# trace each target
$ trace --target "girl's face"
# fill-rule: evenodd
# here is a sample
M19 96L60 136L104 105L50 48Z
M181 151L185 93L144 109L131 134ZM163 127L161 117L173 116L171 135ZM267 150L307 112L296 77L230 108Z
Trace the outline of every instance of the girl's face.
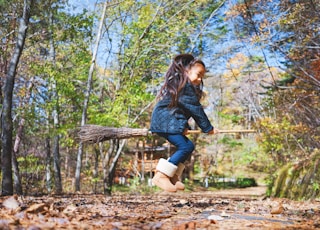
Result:
M189 79L193 85L200 85L205 74L205 68L202 64L198 63L197 63L190 67L191 68L187 70L187 75L189 78Z

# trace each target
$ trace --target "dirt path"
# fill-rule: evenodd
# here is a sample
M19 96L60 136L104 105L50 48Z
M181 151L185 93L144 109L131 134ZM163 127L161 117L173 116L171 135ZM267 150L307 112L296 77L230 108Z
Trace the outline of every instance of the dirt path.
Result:
M225 190L213 192L206 191L188 192L179 192L174 194L160 193L149 195L132 194L128 195L118 194L108 197L101 195L78 195L55 197L1 197L0 216L0 229L180 229L257 229L320 229L320 201L306 202L298 202L285 199L273 199L265 198L265 187L259 187L253 188ZM279 214L271 214L271 210L283 206L283 211L280 210Z

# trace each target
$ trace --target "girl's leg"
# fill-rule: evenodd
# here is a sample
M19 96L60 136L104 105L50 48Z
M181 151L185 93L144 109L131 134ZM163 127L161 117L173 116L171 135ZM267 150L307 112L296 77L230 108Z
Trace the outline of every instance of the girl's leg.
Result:
M184 163L189 157L192 153L194 151L195 147L192 141L190 140L185 136L181 134L167 134L166 137L167 140L176 147L176 152L170 157L169 162L170 162L178 166L180 162L181 163Z
M161 136L165 138L172 144L177 147L176 148L176 152L172 155L168 161L172 164L177 165L177 169L176 173L172 178L171 176L170 180L175 186L178 190L184 190L185 188L184 184L180 182L180 178L185 167L183 163L187 160L195 148L194 145L186 136L179 134L171 135L173 134L162 134Z

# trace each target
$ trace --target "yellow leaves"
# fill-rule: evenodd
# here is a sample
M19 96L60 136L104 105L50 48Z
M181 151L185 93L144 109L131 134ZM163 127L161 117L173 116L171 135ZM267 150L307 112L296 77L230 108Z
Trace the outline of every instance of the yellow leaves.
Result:
M153 20L156 15L158 7L159 6L154 3L150 2L148 2L139 7L136 9L140 12L136 15L137 19L133 19L134 23L133 23L137 30L143 30L149 27L150 23L152 23Z
M232 5L234 6L228 10L226 14L228 18L235 17L241 15L243 15L244 18L248 17L247 16L246 11L247 13L247 8L245 4L234 4L236 5Z
M27 213L40 213L47 212L48 210L49 204L45 203L40 203L36 204L33 204L28 208L24 211Z
M236 55L229 59L228 63L227 64L227 68L230 69L237 69L241 70L241 66L242 67L244 66L247 61L248 63L249 58L243 54L241 53L237 53Z
M265 18L259 25L259 29L261 32L265 30L265 29L271 25L268 24L270 24Z
M155 7L151 5L153 4L150 3L146 4L142 7L138 16L138 21L137 26L140 28L145 28L149 25L152 20L153 16L155 12L156 7Z
M291 122L289 114L288 116L284 116L278 119L273 119L269 117L263 118L259 120L256 124L261 133L257 140L266 153L271 154L275 159L279 163L284 163L288 161L296 154L298 150L301 150L301 146L299 145L300 137L308 133L308 127L302 123L298 123L298 124ZM290 154L290 158L284 156ZM278 153L275 156L274 153Z
M270 212L270 214L274 215L278 215L283 213L284 212L284 208L282 204L284 202L280 201L275 207L274 206Z
M259 35L256 34L254 35L250 38L250 40L253 44L258 43L259 43L261 39Z
M227 71L226 71L223 76L226 80L227 78L227 84L229 85L240 77L242 74L243 69L246 67L246 64L249 60L249 58L243 54L242 53L238 53L229 59L227 65L226 63L226 67Z
M284 117L279 121L274 119L270 117L266 117L259 120L258 125L260 128L266 131L268 131L268 133L284 133L284 131L288 131L291 132L295 130L300 130L302 125L303 124L296 124L298 125L291 124L287 118L285 117Z

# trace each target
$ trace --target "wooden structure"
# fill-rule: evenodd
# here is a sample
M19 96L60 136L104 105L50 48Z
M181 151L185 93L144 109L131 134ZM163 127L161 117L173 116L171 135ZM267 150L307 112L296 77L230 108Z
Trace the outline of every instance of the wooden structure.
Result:
M139 141L137 142L135 147L130 149L126 154L127 155L132 156L132 161L131 159L129 163L129 167L126 171L126 175L121 175L120 169L116 171L116 184L119 180L120 185L124 183L122 182L131 177L139 177L141 181L145 181L145 177L152 178L156 170L156 167L160 158L164 158L167 159L170 155L171 150L172 152L172 145L165 143L164 145L158 146L155 142L153 146L148 145L145 141Z

